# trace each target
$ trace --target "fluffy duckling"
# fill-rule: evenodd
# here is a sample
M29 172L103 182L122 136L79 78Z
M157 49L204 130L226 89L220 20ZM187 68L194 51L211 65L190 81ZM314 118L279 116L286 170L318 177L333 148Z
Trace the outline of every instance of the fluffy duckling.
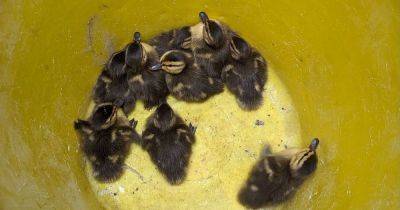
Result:
M263 100L263 95L262 95L267 78L267 65L265 60L258 51L253 48L243 39L237 35L233 35L230 44L230 57L222 71L221 78L226 85L229 91L235 95L239 106L243 109L248 110L255 110L262 104Z
M140 141L140 137L135 130L137 122L133 120L129 121L124 112L112 103L105 103L97 105L97 106L88 120L82 120L78 119L74 124L74 127L80 137L81 143L81 148L91 165L93 170L93 175L95 179L101 182L111 182L116 180L122 176L124 169L124 163L126 158L130 151L131 143Z
M113 54L98 78L95 86L92 93L92 97L95 103L98 104L108 102L112 103L118 100L122 100L124 105L123 104L123 109L126 114L130 113L134 109L136 100L135 99L134 94L130 91L127 78L127 74L125 66L125 51L120 51Z
M216 20L210 20L205 12L200 12L199 15L201 21L202 22L190 28L191 36L191 48L195 57L196 61L200 66L200 68L207 70L208 75L214 78L220 79L223 66L223 64L228 57L229 53L229 43L231 31L225 24L223 24Z
M161 63L160 67L163 71L167 72L166 76L166 81L169 92L177 99L186 101L191 102L198 102L203 101L207 99L211 96L223 91L223 84L221 81L207 75L207 74L204 70L200 69L199 65L196 63L192 54L187 52L176 50L171 50L164 54L161 58Z
M288 149L272 155L269 148L264 149L263 153L258 161L251 171L244 187L240 191L238 195L239 202L243 205L250 208L259 208L272 205L277 204L287 199L292 195L293 195L297 187L310 175L316 170L317 164L317 157L316 150L320 140L314 138L308 148L302 149Z
M185 27L175 29L165 32L162 33L150 39L148 43L155 48L159 55L162 55L168 51L173 50L181 50L189 52L191 52L191 38L190 27L188 26L183 26Z
M149 154L153 163L156 164L159 170L165 177L169 183L174 185L179 184L185 179L190 158L192 151L192 146L195 142L195 129L190 123L188 127L181 117L176 114L169 105L165 103L159 106L155 112L148 118L144 132L142 134L142 146Z
M135 32L134 37L134 41L127 46L125 52L125 63L127 67L128 75L128 81L130 89L138 100L143 100L146 109L149 109L160 104L165 101L168 94L168 90L166 86L164 73L160 71L152 71L153 66L159 64L159 58L158 54L153 47L145 43L141 42L141 36L139 32Z

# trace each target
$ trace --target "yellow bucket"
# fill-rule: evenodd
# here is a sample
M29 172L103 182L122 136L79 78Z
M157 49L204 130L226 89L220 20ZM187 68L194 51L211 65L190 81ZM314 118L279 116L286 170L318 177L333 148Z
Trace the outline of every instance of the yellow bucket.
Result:
M169 2L149 1L93 1L89 2L53 1L28 1L17 0L1 2L0 14L0 209L97 209L103 207L126 209L243 209L236 201L236 194L264 143L271 143L275 152L287 146L305 145L313 137L320 137L319 164L316 173L302 186L293 199L279 206L280 208L301 209L309 208L322 209L400 209L400 1L394 1L285 1L274 2L256 1L173 1ZM145 40L158 33L175 27L198 23L198 11L206 11L211 17L226 23L236 30L263 54L271 66L263 107L256 112L242 112L237 106L232 95L226 92L203 104L190 105L170 99L170 103L179 114L198 125L198 140L195 146L188 179L182 186L168 186L151 163L147 154L134 147L127 163L143 174L144 182L128 170L119 182L108 185L94 183L80 153L77 138L71 123L86 112L91 89L102 66L113 51L120 49L131 40L134 31L140 31ZM139 119L139 131L150 112L143 112L139 104L132 116ZM263 126L254 125L255 120L265 121ZM218 107L224 111L217 112L211 107ZM217 119L207 121L212 115Z

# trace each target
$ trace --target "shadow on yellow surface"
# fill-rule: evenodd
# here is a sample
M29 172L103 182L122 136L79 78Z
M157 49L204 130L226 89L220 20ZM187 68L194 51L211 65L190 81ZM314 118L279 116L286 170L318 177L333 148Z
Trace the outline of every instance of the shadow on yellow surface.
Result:
M197 21L197 13L201 10L207 11L210 16L226 22L259 49L276 70L277 75L286 87L297 111L300 124L302 141L317 135L321 140L319 168L315 174L285 207L296 208L340 209L347 208L400 208L400 96L400 1L320 1L312 0L304 2L286 1L174 1L167 3L155 1L107 1L77 2L65 1L15 1L2 1L0 12L0 207L7 209L34 208L52 208L97 209L99 205L85 175L76 137L72 127L72 121L86 110L85 101L101 67L111 52L120 48L131 39L133 32L137 30L148 38L163 30Z

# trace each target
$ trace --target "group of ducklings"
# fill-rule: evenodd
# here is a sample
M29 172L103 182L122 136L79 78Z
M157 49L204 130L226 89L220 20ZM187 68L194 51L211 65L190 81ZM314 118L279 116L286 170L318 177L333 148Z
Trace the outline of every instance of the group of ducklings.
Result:
M151 39L148 43L142 42L140 32L135 32L133 41L122 50L113 54L102 71L93 90L92 98L96 105L88 119L75 121L74 126L80 137L82 150L93 169L93 177L100 182L112 182L121 177L125 167L125 161L132 143L136 143L149 153L152 161L170 184L174 185L182 183L185 179L193 145L196 141L195 134L196 128L191 124L187 125L181 117L166 103L166 97L170 94L177 99L189 102L202 102L212 96L222 92L225 84L230 92L235 95L238 105L245 110L255 110L262 104L263 98L262 94L267 78L267 64L259 52L225 24L208 18L207 13L199 12L201 22L192 26L187 26L162 33ZM320 140L314 138L307 149L288 149L272 155L268 146L264 149L258 161L249 174L249 178L238 194L238 199L241 204L250 208L257 208L281 202L290 196L301 182L316 169L317 161L316 149ZM137 123L134 119L129 121L127 116L134 108L137 100L142 100L146 109L157 107L154 113L148 118L142 136L135 131Z

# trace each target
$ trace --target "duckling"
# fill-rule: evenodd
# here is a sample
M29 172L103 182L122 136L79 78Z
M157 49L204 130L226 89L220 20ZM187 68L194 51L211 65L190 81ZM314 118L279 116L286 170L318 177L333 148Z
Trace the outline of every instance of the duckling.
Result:
M253 48L243 39L237 35L233 35L230 44L230 57L224 67L221 76L222 80L226 85L229 91L235 95L238 105L245 110L255 110L263 103L263 95L262 95L267 78L267 65L265 60L258 51Z
M229 55L229 42L231 33L231 29L227 25L223 24L216 20L210 20L205 12L200 12L199 15L201 23L195 25L190 28L191 36L191 48L197 63L199 64L201 69L206 69L209 76L214 77L212 78L220 79L223 65Z
M181 117L176 114L168 104L164 103L157 108L155 112L147 119L145 131L142 134L142 146L149 154L153 163L158 167L158 169L165 177L170 184L175 185L182 183L186 176L189 161L192 151L192 146L195 142L195 128L190 123L188 127Z
M223 84L220 80L216 80L216 79L209 76L207 74L204 70L200 69L198 64L196 63L192 54L182 51L176 50L172 50L165 53L161 58L161 63L160 68L167 73L165 77L168 89L171 94L172 95L179 100L182 100L190 102L199 102L203 101L207 99L211 96L223 92Z
M141 36L139 32L135 32L134 37L134 41L127 46L125 52L125 63L127 67L128 77L128 83L131 90L135 96L136 100L143 100L146 109L149 109L160 104L165 101L168 94L168 90L166 86L164 73L160 71L151 71L152 67L159 64L159 58L158 54L153 47L145 43L141 42Z
M117 100L122 100L124 104L123 109L126 114L128 114L134 109L136 100L133 93L130 91L127 78L127 74L125 66L125 51L120 51L113 54L110 58L108 62L99 76L96 83L95 87L93 88L92 97L95 103L99 104L102 103L109 102L113 103Z
M184 51L191 52L191 35L190 28L189 26L185 26L180 28L169 30L171 31L164 32L156 36L149 40L149 44L155 48L159 55L162 55L168 51L173 50L180 50Z
M130 151L131 144L140 142L140 136L135 130L137 121L133 120L129 121L122 109L111 103L104 103L96 106L88 120L83 120L79 119L74 122L74 127L81 141L81 148L88 161L90 162L93 170L93 175L95 179L101 182L112 182L120 178L124 171L124 163L126 158Z
M243 186L238 195L239 202L243 205L250 208L259 208L276 204L284 201L292 196L298 186L300 186L303 181L316 170L317 164L317 157L316 150L320 140L314 138L308 148L302 149L287 149L275 154L272 154L267 146L262 153L259 160L251 171L244 187Z

